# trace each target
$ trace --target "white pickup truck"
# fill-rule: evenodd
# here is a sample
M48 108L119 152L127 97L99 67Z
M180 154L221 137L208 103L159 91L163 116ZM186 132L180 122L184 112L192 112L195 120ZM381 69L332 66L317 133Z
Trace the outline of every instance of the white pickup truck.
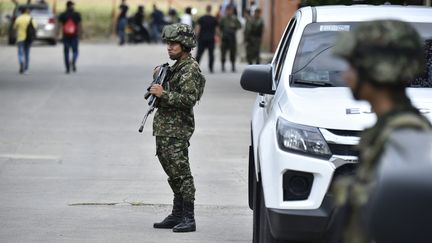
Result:
M329 190L334 179L339 175L353 172L356 168L357 158L354 146L358 144L360 132L374 123L376 118L367 103L355 101L341 77L342 72L346 69L346 64L332 55L332 49L340 32L350 31L361 22L378 19L396 19L410 22L419 32L425 42L425 48L428 61L425 74L412 82L408 92L413 102L427 117L432 118L432 69L431 65L432 39L432 8L420 7L356 5L352 6L334 6L306 7L298 10L287 26L271 64L248 66L241 76L241 84L244 89L258 93L253 109L251 125L251 141L249 153L249 205L253 212L253 243L272 242L325 242L334 214L331 194Z

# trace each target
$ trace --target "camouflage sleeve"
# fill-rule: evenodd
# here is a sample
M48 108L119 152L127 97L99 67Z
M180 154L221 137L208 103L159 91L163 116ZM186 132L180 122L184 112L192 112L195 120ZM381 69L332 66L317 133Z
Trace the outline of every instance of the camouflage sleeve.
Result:
M164 105L180 108L190 108L194 106L198 99L198 95L199 93L196 80L198 79L196 74L200 71L196 70L192 65L188 67L180 70L180 71L184 73L180 76L179 83L181 88L181 92L169 91L163 91L161 98L164 102Z

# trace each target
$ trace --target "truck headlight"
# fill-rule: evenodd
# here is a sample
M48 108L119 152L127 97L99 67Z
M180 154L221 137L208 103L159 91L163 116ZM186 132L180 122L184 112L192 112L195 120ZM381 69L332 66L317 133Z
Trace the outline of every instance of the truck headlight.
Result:
M277 138L280 149L290 152L308 155L325 159L329 159L332 155L330 150L326 142L323 137L318 128L292 123L280 117L278 119L276 128L277 130Z

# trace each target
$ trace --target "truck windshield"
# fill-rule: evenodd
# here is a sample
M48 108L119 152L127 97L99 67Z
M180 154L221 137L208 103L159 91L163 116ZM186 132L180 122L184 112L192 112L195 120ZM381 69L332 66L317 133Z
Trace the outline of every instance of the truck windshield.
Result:
M347 69L347 63L333 55L333 48L340 32L351 31L359 23L347 22L345 23L313 23L306 26L295 58L292 74L292 85L295 87L342 87L346 85L342 77L343 71ZM424 74L411 81L410 87L428 88L432 86L432 23L411 23L420 34L424 42L425 46L426 65Z

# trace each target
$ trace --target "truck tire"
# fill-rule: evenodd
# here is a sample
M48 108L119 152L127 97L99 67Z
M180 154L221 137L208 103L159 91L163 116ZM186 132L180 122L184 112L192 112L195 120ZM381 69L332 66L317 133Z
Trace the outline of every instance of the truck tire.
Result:
M258 221L257 230L259 241L255 241L255 237L253 242L256 243L299 243L296 241L289 241L285 240L275 239L271 233L266 211L264 200L264 194L260 183L256 184L259 185L259 193L255 194L260 198L257 200L257 204L259 204L259 212L257 212L258 216L257 221ZM255 215L257 210L254 210L254 225L255 223ZM255 236L255 230L254 232L254 238Z
M275 239L274 239L270 231L270 226L267 218L265 204L264 199L264 195L261 187L260 189L260 194L256 195L260 198L259 201L259 206L260 204L259 211L259 243L277 243L279 242Z
M255 168L253 148L252 144L250 147L249 145L249 152L248 171L248 201L249 207L252 211L254 208L253 209L254 194L254 184L256 183Z
M259 239L260 219L260 210L261 204L260 206L261 196L261 185L257 180L255 172L255 168L253 165L252 170L252 178L251 176L249 180L250 180L251 190L253 190L251 194L253 215L253 243L260 243Z

